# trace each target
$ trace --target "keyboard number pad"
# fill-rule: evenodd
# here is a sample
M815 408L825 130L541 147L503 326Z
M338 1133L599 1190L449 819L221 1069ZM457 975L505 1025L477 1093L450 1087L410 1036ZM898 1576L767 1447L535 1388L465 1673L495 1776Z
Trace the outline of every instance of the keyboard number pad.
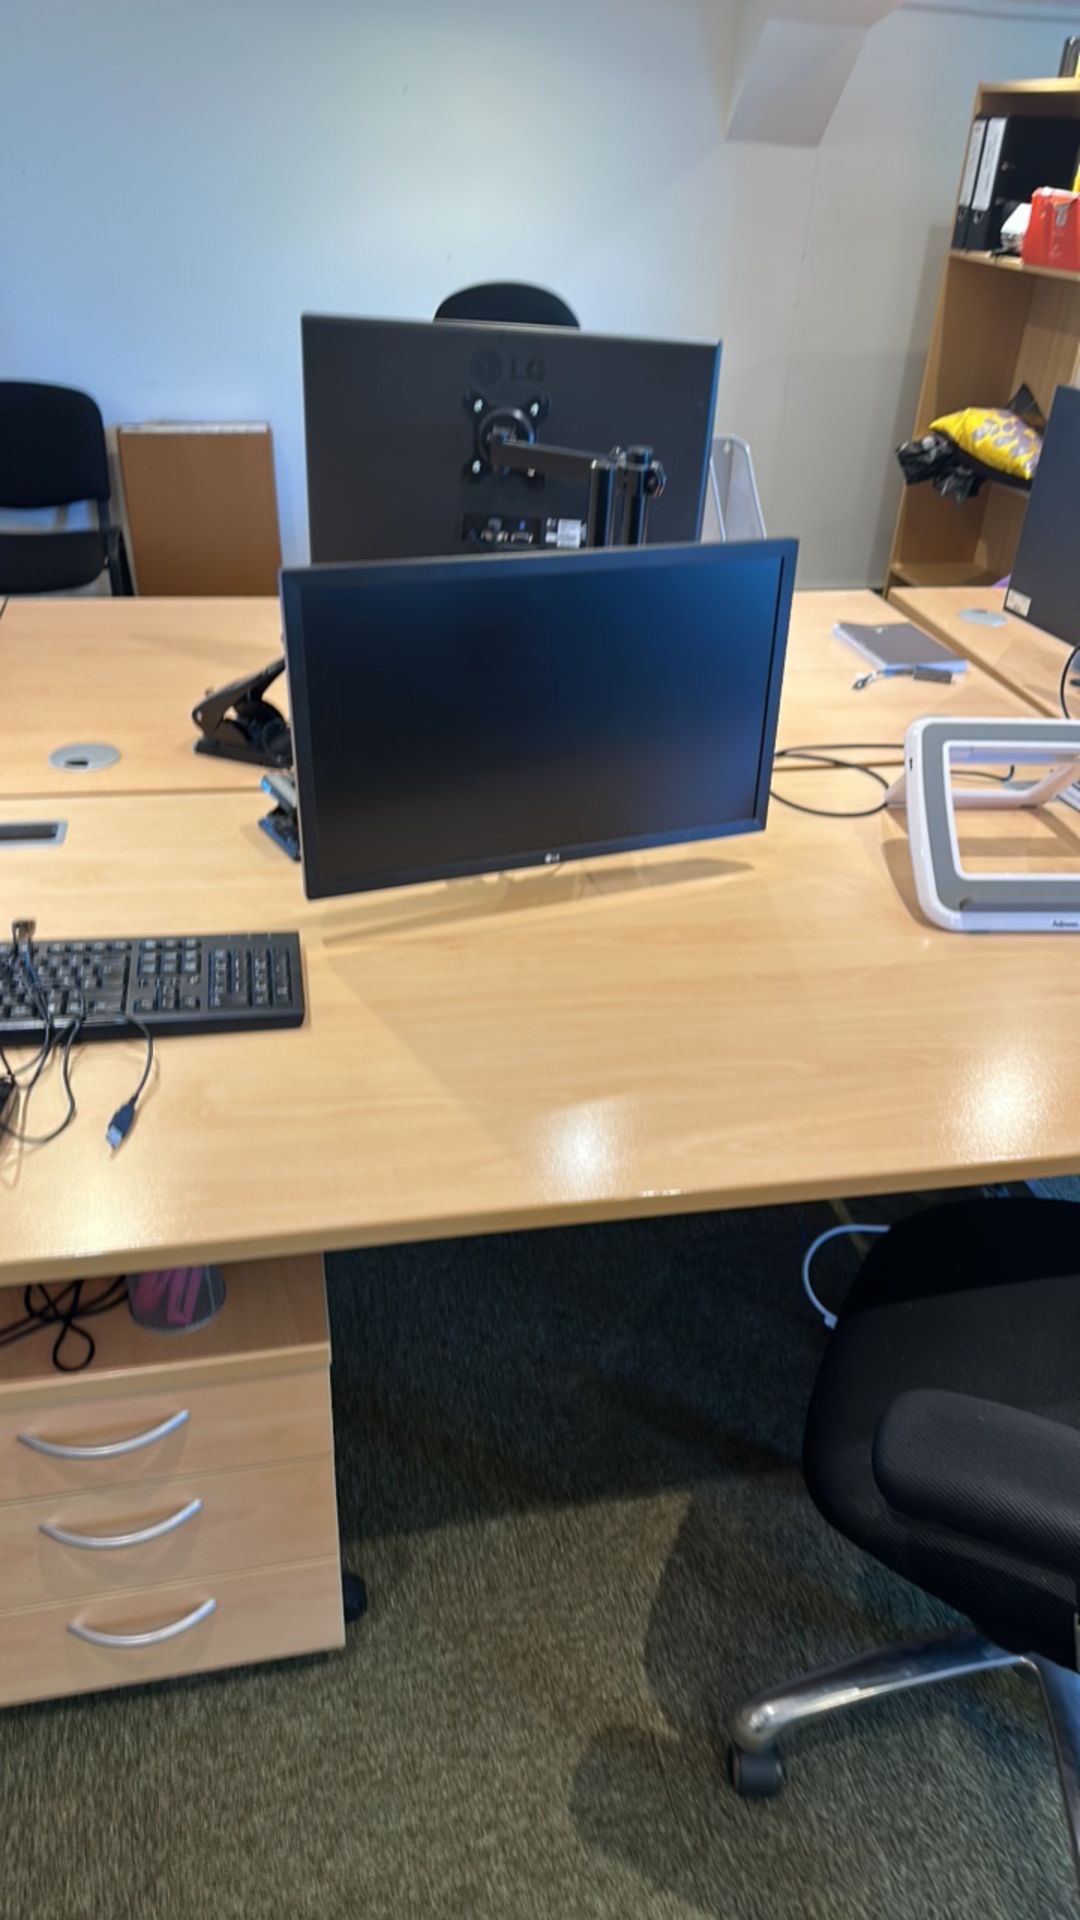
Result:
M138 953L137 993L132 1009L137 1015L152 1012L198 1012L202 1007L201 975L202 971L201 943L194 939L171 939L141 941Z

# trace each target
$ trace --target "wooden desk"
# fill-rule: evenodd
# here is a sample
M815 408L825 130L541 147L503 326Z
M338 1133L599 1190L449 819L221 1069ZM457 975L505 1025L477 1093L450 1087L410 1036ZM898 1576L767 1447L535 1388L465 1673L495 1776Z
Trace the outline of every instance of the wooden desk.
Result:
M1002 591L967 587L940 589L893 589L890 604L950 648L977 663L987 674L1023 698L1039 713L1060 717L1059 687L1069 649L1059 640L1024 621L1004 613ZM986 626L962 618L972 608L1003 614L1003 625Z
M258 788L259 770L193 753L192 707L203 692L266 664L282 650L277 599L136 599L11 600L0 622L0 676L4 705L4 750L0 762L0 797L74 798L91 795L230 791ZM871 622L882 618L881 599L866 592L796 594L778 736L780 745L866 738L902 741L907 723L928 710L927 688L904 681L878 684L859 695L851 690L860 665L859 655L832 634L837 619ZM991 678L970 673L953 687L934 688L932 705L939 711L1003 716L1012 709ZM70 773L50 767L48 755L56 746L79 740L101 740L119 747L122 759L98 773ZM284 677L271 690L275 705L288 710Z
M79 1119L47 1150L0 1155L4 1216L0 1279L27 1279L493 1230L1074 1170L1080 1162L1080 1054L1069 1047L1076 955L1069 941L1015 936L970 940L927 927L915 908L903 821L888 817L826 822L774 808L766 835L328 903L305 903L298 873L257 829L256 795L189 795L182 804L153 795L131 810L105 798L77 804L63 848L20 852L12 911L37 914L40 935L301 926L310 1017L301 1031L161 1042L156 1076L130 1140L110 1157L103 1127L141 1068L141 1044L86 1048L75 1073ZM992 832L1030 833L1029 822L986 815ZM57 1089L40 1094L35 1119L45 1126ZM1074 841L1080 826L1063 813L1059 831Z
M207 690L267 664L282 651L277 599L53 599L10 599L0 619L0 683L3 705L3 750L0 759L0 796L82 797L87 794L217 791L258 788L260 770L194 753L191 709ZM117 746L122 756L113 766L93 773L65 772L48 764L53 748L74 742L98 741ZM276 705L286 708L285 678L271 692Z
M300 1032L166 1042L132 1138L110 1158L103 1127L138 1075L141 1043L86 1049L77 1068L78 1122L43 1152L0 1153L0 1187L7 1187L0 1277L37 1278L215 1256L222 1259L566 1221L1071 1169L1080 1163L1080 1065L1063 1046L1074 965L1069 943L1018 937L972 942L927 928L914 907L903 820L818 821L774 806L766 835L328 904L303 901L300 874L258 830L261 793L144 792L135 808L102 788L71 800L64 846L2 855L10 912L36 916L40 936L302 927L310 1018ZM69 649L73 724L81 686L92 709L119 656L168 664L179 714L163 780L198 761L183 750L191 671L256 663L273 653L275 602L12 603L0 623L0 644L20 625ZM894 681L852 692L857 657L831 633L835 619L880 615L880 600L858 593L797 596L781 721L781 741L901 740L908 721L927 709L998 715L1029 710L976 667L951 689ZM864 805L867 786L831 776L823 806ZM34 818L41 799L6 800L8 817ZM41 1089L34 1121L46 1126L55 1089Z

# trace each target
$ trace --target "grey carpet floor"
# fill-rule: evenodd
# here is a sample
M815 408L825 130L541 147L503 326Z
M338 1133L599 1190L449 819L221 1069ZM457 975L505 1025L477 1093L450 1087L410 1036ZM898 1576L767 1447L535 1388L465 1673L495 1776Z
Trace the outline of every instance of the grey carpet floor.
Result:
M373 1605L343 1654L6 1713L0 1723L0 1915L9 1920L421 1920L849 1920L902 1915L907 1920L1072 1920L1075 1910L1049 1748L1028 1685L1008 1674L868 1709L792 1743L787 1792L771 1805L741 1805L722 1782L723 1715L741 1692L900 1634L933 1629L945 1616L830 1534L802 1493L797 1464L802 1415L823 1338L797 1284L806 1223L792 1212L759 1212L344 1255L330 1262L341 1514L348 1561L368 1577Z

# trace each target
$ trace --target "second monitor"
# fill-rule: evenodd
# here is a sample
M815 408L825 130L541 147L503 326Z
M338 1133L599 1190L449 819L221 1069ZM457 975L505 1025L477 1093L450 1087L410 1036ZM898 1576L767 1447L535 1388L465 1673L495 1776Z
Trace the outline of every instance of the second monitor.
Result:
M1077 504L1080 499L1080 390L1060 385L1055 394L1005 600L1005 609L1035 624L1073 648L1080 648L1080 555L1077 538Z
M648 539L655 544L698 540L701 531L721 346L640 340L554 328L303 316L302 329L310 546L316 562L454 555L471 551L573 547L586 545L587 486L574 480L501 472L498 463L498 432L603 456L616 447L649 447L664 467L666 486L649 510Z

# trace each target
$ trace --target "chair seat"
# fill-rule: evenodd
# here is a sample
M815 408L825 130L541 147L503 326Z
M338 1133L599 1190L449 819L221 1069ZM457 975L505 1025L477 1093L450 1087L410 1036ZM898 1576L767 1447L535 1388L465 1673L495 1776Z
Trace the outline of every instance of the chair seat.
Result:
M75 532L0 533L0 593L64 592L87 585L99 578L107 564L107 550L103 534L94 528Z
M967 1616L987 1636L1010 1651L1037 1652L1066 1666L1075 1666L1076 1589L1067 1579L935 1524L908 1519L889 1508L873 1476L871 1452L877 1425L895 1396L912 1388L933 1388L980 1396L1080 1428L1080 1208L1069 1203L1028 1200L979 1200L938 1207L905 1221L874 1243L844 1307L817 1379L805 1427L804 1470L811 1497L831 1525L890 1568Z

